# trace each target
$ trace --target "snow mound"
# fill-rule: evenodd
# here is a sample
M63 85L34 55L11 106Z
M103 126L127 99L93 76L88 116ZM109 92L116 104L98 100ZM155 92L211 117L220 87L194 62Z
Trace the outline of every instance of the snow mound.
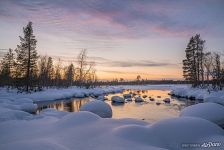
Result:
M154 124L150 126L132 125L126 125L115 128L113 132L115 136L118 136L127 140L130 140L136 143L140 143L157 147L168 149L176 150L187 149L183 147L182 148L181 144L186 143L200 143L207 142L207 138L208 139L213 136L218 136L217 140L219 141L224 138L224 132L221 128L214 124L204 119L189 117L181 117L179 118L167 119Z
M81 106L80 111L88 111L98 115L103 118L111 118L112 116L112 110L109 104L106 103L102 101L92 100L94 101L91 101Z
M124 103L125 101L123 97L118 96L114 96L111 98L112 102L117 103Z
M40 116L45 117L47 116L48 118L49 116L52 117L61 118L70 113L68 112L63 111L59 111L56 109L52 108L48 108L43 110L42 110L40 114ZM38 116L37 114L36 116Z
M193 117L197 117L202 118L223 126L224 124L224 106L220 105L221 104L211 103L200 103L195 105L189 106L185 108L181 111L180 116L182 116L187 117L185 116Z
M213 92L208 95L205 96L204 99L205 102L211 102L218 103L222 105L224 105L224 91L215 91L217 92Z
M37 104L29 103L24 103L26 104L22 104L20 108L22 108L20 109L26 112L32 113L36 112L37 108L38 108Z
M29 119L33 116L31 114L23 111L18 110L14 110L6 108L4 108L0 107L0 122L6 121L9 120L18 120Z
M63 128L68 127L74 127L75 125L79 125L88 124L96 121L101 118L97 115L87 111L82 111L80 112L76 112L70 113L61 118L57 123L58 125L59 126Z

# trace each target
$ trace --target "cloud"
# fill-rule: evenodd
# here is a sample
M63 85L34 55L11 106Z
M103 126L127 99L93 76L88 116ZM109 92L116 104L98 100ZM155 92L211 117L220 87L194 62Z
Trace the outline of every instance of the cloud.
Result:
M157 62L145 60L135 61L137 60L131 60L129 61L109 61L104 65L107 65L113 67L157 67L172 66L176 66L176 65L171 63L165 62Z
M105 58L97 56L89 56L87 59L88 62L96 62L94 63L98 66L115 67L149 67L162 67L171 66L176 67L180 65L178 64L171 63L166 61L160 62L145 60L137 60L139 61L134 60L120 61L112 60ZM71 62L76 63L77 61L77 57L70 56L66 55L62 55L58 56L56 55L51 56L56 60L58 60L60 57L60 61L65 62Z
M46 26L55 27L59 30L68 34L72 34L74 32L80 34L84 34L112 38L118 37L127 38L143 38L147 36L163 35L184 36L197 32L208 32L213 25L215 28L220 29L223 24L223 18L224 10L220 7L224 2L220 0L208 1L196 1L191 0L181 1L176 0L172 1L165 1L161 0L157 1L135 0L109 0L111 1L103 0L69 0L65 1L59 0L41 0L35 1L19 0L10 0L6 1L0 1L0 18L14 17L16 19L28 19L32 20L38 24L42 24Z

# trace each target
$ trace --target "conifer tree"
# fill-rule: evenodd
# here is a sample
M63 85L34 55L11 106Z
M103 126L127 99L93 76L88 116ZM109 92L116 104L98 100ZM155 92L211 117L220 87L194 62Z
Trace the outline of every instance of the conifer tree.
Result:
M3 60L1 62L2 67L1 70L0 74L1 76L0 75L1 81L1 83L9 86L11 85L11 81L13 77L13 73L14 61L14 55L12 49L9 49L9 50L5 55L3 58Z
M32 88L35 86L35 82L37 78L37 61L38 57L36 49L36 45L37 41L33 33L32 22L29 22L26 27L23 28L23 31L24 35L22 38L20 35L20 45L17 45L16 54L17 54L16 63L16 74L19 84L22 88L23 91L29 92L34 89Z
M66 76L67 86L72 86L74 79L74 65L72 64L70 64L67 69L65 76Z
M52 57L48 57L47 66L47 82L48 86L51 86L52 85L52 81L54 77L54 69Z

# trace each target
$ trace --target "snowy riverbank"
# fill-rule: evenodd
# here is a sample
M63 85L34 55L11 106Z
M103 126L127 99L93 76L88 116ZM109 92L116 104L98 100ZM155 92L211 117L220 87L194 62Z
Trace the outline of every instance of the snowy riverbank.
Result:
M175 86L177 87L173 87L172 90L171 94L175 96L180 97L188 98L194 100L194 99L199 100L206 102L211 102L218 103L224 105L224 90L220 91L214 91L206 89L196 88L192 88L189 86L181 86L183 87Z
M177 94L182 94L182 96L190 96L191 92L186 92L189 90L193 92L189 86L185 85L147 85L145 86L128 86L106 87L91 89L82 89L75 87L67 89L48 89L44 91L30 94L18 94L14 91L7 92L6 89L1 89L0 94L0 149L9 150L15 149L22 150L30 149L35 150L46 150L50 149L59 150L71 150L75 149L92 150L102 150L106 149L115 150L121 150L126 149L133 150L137 149L142 150L163 150L167 149L171 150L192 149L202 149L210 146L211 149L217 150L224 149L224 130L219 127L224 125L224 106L214 103L202 103L187 107L180 112L180 117L163 120L153 124L149 124L143 121L131 119L114 119L102 118L95 114L83 111L74 113L57 111L53 109L49 109L43 110L39 115L33 115L23 111L35 109L36 105L32 101L40 101L70 98L70 97L99 96L107 93L120 92L124 89L137 89L172 90ZM203 95L203 99L209 97L209 94L202 90L199 95ZM196 98L198 98L197 92L195 92ZM223 94L215 94L221 97Z

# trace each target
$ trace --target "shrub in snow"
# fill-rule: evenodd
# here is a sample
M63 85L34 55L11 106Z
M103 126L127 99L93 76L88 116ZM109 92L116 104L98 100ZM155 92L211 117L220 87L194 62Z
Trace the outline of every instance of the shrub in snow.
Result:
M123 97L118 96L114 96L111 98L112 102L117 103L124 103L125 101Z
M221 104L211 103L200 103L195 105L189 106L185 108L181 111L180 116L187 116L203 118L210 121L222 126L224 126L224 106L220 105Z
M132 97L132 95L130 94L123 94L124 99L127 99Z
M112 110L109 104L106 103L102 101L92 100L94 101L91 101L81 106L80 111L88 111L98 115L103 118L111 118L112 116Z
M144 100L140 97L136 97L135 100L135 102L143 102Z

